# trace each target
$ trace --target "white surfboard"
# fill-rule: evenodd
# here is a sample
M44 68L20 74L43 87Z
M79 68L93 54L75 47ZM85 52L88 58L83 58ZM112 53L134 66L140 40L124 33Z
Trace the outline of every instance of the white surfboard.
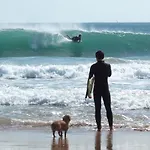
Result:
M87 96L90 98L92 98L91 94L92 94L94 82L95 81L95 77L92 77L92 78L88 80L87 89Z

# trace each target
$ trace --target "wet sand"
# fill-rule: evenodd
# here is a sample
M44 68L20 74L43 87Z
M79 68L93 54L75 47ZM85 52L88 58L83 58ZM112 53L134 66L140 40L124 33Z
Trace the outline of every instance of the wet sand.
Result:
M3 150L57 150L149 150L150 148L150 141L149 143L150 132L144 132L129 130L116 130L112 132L105 130L100 131L102 132L98 132L93 130L81 128L72 128L68 131L67 138L59 138L58 135L54 139L52 136L52 132L48 129L4 129L0 131L0 149Z

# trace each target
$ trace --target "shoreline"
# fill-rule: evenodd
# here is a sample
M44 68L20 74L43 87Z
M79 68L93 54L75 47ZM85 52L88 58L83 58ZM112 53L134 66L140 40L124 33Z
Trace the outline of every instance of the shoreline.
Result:
M82 128L71 128L69 129L67 134L67 138L60 138L56 133L56 138L54 138L53 139L51 130L46 128L38 128L34 129L8 129L0 130L0 149L5 150L32 150L36 149L41 150L50 150L48 149L55 150L95 150L93 149L100 150L106 149L109 150L149 150L150 145L149 138L149 132L142 132L138 131L128 130L117 129L111 132L106 130L102 130L101 132L98 132L94 130Z

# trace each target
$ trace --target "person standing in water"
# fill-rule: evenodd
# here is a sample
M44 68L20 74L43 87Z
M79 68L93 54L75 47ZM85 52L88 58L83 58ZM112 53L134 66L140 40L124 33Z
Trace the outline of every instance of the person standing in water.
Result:
M111 69L111 65L104 62L104 53L101 51L97 51L95 54L95 55L97 62L93 64L90 68L89 76L88 78L88 82L94 75L95 80L94 84L94 88L93 92L95 107L95 118L97 126L98 131L102 130L101 129L101 96L103 99L106 110L107 117L109 125L110 130L114 129L113 128L113 116L111 108L111 98L109 90L108 81L108 77L110 77L112 73ZM87 90L85 98L89 97L88 96L88 90ZM91 98L90 96L89 98Z

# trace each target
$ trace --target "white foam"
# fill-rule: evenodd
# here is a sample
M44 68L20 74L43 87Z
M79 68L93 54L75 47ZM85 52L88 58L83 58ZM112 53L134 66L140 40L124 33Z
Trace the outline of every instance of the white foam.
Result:
M122 89L116 88L118 89L114 89L111 91L113 107L116 108L125 110L130 109L144 109L142 108L149 109L150 107L150 102L149 100L150 94L149 90L131 89Z
M89 66L83 65L70 65L72 66L64 65L38 65L40 66L32 65L26 65L22 66L18 65L2 64L4 65L0 65L0 74L1 78L9 79L30 78L56 78L58 77L71 78L83 76L86 76L83 74L87 73L87 67Z
M32 31L43 32L56 34L61 32L62 31L78 30L82 30L82 27L81 29L80 24L71 24L71 23L69 24L65 23L67 24L60 23L62 24L39 24L41 23L37 24L17 24L13 23L15 24L1 24L0 26L0 30L16 29L19 29Z
M112 69L113 75L112 73L112 78L118 80L126 79L126 80L130 79L128 80L135 79L140 79L144 78L149 79L150 77L150 72L149 74L150 70L150 61L140 61L140 60L138 61L134 60L127 63L115 64L112 65Z
M99 30L95 29L91 29L88 31L85 32L98 33L111 34L122 34L119 36L124 36L126 34L141 35L150 35L149 33L136 32L130 31L125 31L117 30L103 29L100 30L99 28Z
M0 99L1 104L8 105L45 105L74 106L86 105L94 107L93 100L85 104L84 99L86 88L87 79L91 63L87 62L83 60L83 62L68 65L64 64L61 65L59 64L52 65L52 64L34 65L34 63L30 65L23 65L1 63L0 67L1 81L1 89L0 93L1 101ZM112 76L109 80L113 106L114 108L125 109L137 109L150 108L149 98L150 94L148 88L148 84L147 80L149 79L150 65L150 61L138 61L140 60L125 61L125 60L120 63L116 63L112 64ZM144 76L142 73L142 78L139 78L139 73L144 72ZM106 59L108 62L113 60L112 58L110 59Z
M64 23L46 24L42 23L28 24L10 23L2 23L4 24L0 24L0 30L9 30L13 29L26 30L31 31L42 32L54 34L58 34L62 32L60 31L71 31L71 30L83 32L92 33L96 33L113 34L129 34L146 35L150 35L149 33L138 32L128 31L124 31L116 29L117 30L108 29L104 29L102 28L98 29L91 27L88 29L82 24L68 23Z
M87 64L71 65L26 65L6 64L1 64L0 67L0 74L1 78L10 79L29 78L45 78L45 79L61 77L64 78L77 78L79 77L86 78L91 64L89 63L85 63ZM137 61L133 61L117 60L110 58L111 59L106 59L106 62L115 62L111 64L112 68L112 78L111 76L110 80L122 80L141 79L149 79L150 77L150 62L148 61L143 62Z

